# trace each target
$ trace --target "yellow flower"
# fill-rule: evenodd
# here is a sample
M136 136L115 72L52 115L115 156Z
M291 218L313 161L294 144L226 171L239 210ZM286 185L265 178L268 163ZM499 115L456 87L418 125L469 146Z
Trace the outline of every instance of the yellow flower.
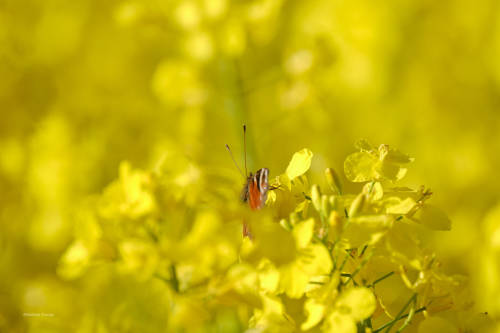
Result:
M323 244L312 242L312 238L314 231L314 219L309 219L295 225L292 232L294 237L297 249L297 258L291 263L280 268L280 288L289 298L301 298L306 291L307 286L311 279L317 276L330 273L332 268L332 263L328 251Z

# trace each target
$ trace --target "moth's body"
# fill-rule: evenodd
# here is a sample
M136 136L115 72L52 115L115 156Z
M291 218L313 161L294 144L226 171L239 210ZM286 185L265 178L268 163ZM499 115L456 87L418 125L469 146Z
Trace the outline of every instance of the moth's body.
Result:
M253 176L252 172L247 178L247 180L243 188L241 196L243 202L248 202L251 209L256 210L260 209L264 206L267 199L267 195L269 188L268 181L269 169L265 168L260 168Z

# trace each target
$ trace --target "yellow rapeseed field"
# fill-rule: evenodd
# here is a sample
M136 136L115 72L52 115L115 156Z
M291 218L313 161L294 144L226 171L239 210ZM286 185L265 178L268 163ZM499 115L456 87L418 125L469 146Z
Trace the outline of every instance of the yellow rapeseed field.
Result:
M443 333L500 333L500 5L497 0L466 1L272 0L0 0L0 332L54 332L279 333L283 332L386 333L390 332Z

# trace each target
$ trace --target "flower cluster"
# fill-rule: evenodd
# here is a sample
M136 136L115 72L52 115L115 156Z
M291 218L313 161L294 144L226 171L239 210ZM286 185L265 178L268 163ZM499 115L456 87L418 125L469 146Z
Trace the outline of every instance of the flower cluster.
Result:
M464 277L445 275L435 254L421 245L419 235L427 229L448 230L451 222L441 210L429 203L431 192L423 187L416 189L397 186L396 182L402 179L412 158L386 145L374 146L363 140L356 144L358 151L348 156L343 166L347 180L364 184L358 193L345 193L339 174L331 168L325 169L325 186L309 185L307 174L314 154L308 148L295 153L284 173L274 178L265 208L259 211L252 211L239 202L230 189L215 189L211 186L214 176L203 172L202 168L176 154L169 154L151 171L133 170L126 161L120 166L119 179L108 186L101 195L88 199L80 210L74 240L60 259L58 274L68 280L100 277L100 288L135 286L138 292L114 299L115 304L104 314L89 310L84 323L93 323L114 330L123 328L146 331L144 318L127 315L130 304L141 304L138 294L152 294L153 314L163 310L163 320L149 314L166 332L240 332L330 332L345 333L390 331L392 327L400 329L453 330L469 326L467 319L445 319L436 314L453 308L455 314L470 307ZM248 224L252 231L252 239L242 236L242 223Z

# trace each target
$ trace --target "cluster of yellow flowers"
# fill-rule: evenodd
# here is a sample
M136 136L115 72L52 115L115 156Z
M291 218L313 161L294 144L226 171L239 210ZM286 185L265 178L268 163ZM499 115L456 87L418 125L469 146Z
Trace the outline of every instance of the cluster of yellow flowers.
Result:
M133 170L128 162L121 163L119 178L105 189L104 193L87 201L80 212L74 240L60 260L57 274L66 279L102 279L96 288L105 288L119 281L135 281L146 294L154 293L152 302L163 307L164 317L153 325L127 310L138 299L113 299L114 309L104 317L91 308L82 324L113 330L122 329L137 331L149 327L164 327L167 332L235 332L253 328L252 332L330 332L345 333L389 331L393 328L434 332L459 332L477 324L477 316L463 315L471 305L464 277L446 275L432 251L420 247L418 236L427 229L448 230L451 222L442 211L428 202L432 192L422 187L416 190L404 187L395 187L394 183L403 177L412 158L386 145L375 147L362 139L356 145L359 151L347 156L344 166L348 180L366 183L358 194L345 193L337 173L329 168L325 171L326 183L323 190L316 184L310 186L306 175L314 155L306 148L294 154L285 172L274 178L265 209L255 212L240 204L232 191L214 189L209 176L198 166L174 154L167 154L152 171ZM252 239L242 236L242 222L248 223L252 231ZM444 318L438 314L445 310L456 315Z
M496 0L413 1L331 0L71 0L7 0L0 3L0 199L0 332L111 332L208 331L227 332L272 330L341 331L334 323L344 323L347 329L393 331L404 325L404 332L500 332L500 209L499 200L500 138L498 108L500 77L500 12ZM265 166L271 170L269 200L263 209L253 213L238 200L237 172L231 172L223 143L235 141L240 123L248 123L253 129L247 138L248 166ZM374 146L360 140L353 155L351 143L360 135L392 146ZM242 238L242 224L250 227L253 240ZM412 159L391 147L410 152L417 160L406 175ZM454 225L449 232L450 221L434 204L447 212ZM437 194L416 187L423 182Z

